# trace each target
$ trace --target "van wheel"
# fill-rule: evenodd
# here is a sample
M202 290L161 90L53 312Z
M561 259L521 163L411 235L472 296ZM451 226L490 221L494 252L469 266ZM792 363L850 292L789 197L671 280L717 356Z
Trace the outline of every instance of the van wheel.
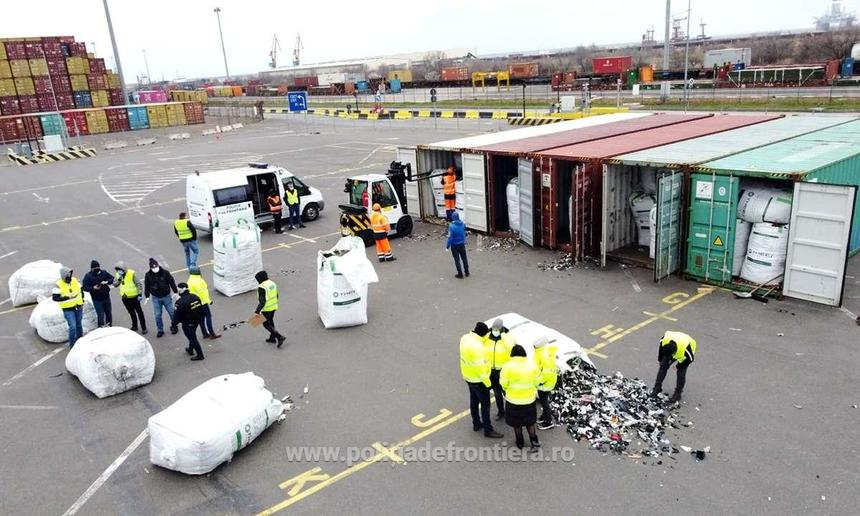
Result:
M399 219L396 225L397 236L404 237L408 236L412 233L413 227L413 223L412 219L410 215L405 215Z
M373 231L371 229L367 229L362 231L357 235L362 239L365 246L367 248L371 247L375 245L375 239Z
M311 203L306 206L302 215L303 221L312 221L316 220L319 216L319 209L317 203Z

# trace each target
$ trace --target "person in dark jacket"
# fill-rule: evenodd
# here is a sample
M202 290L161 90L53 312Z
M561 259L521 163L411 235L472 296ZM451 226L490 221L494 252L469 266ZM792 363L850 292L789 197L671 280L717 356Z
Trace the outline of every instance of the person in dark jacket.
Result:
M261 314L264 318L263 327L270 333L267 343L277 343L277 347L280 349L286 339L276 329L274 323L274 315L278 308L278 290L277 286L273 281L269 279L266 271L259 271L254 278L259 282L258 293L258 304L255 310L255 314Z
M162 309L166 310L170 317L170 330L172 334L178 333L178 328L175 321L174 306L170 291L177 294L177 287L173 277L169 271L160 266L154 258L150 258L149 261L150 270L146 273L144 281L144 296L147 303L151 296L153 300L153 309L157 327L157 338L164 336L164 329L162 317Z
M114 279L107 271L101 269L98 261L92 260L90 265L91 269L84 276L82 282L82 291L90 293L94 308L97 314L97 324L99 328L106 326L112 326L112 311L110 297L110 287L113 283Z
M184 282L178 284L179 298L176 303L175 312L176 322L182 325L183 332L188 340L189 344L185 349L186 353L193 356L190 359L196 361L204 359L203 351L197 338L196 332L199 324L201 315L200 312L202 306L199 297L189 292L188 285Z
M466 239L465 224L460 220L458 212L454 211L451 215L452 222L449 225L449 233L446 245L446 250L449 248L452 254L457 272L455 277L459 279L466 277L470 276L469 266L465 246Z

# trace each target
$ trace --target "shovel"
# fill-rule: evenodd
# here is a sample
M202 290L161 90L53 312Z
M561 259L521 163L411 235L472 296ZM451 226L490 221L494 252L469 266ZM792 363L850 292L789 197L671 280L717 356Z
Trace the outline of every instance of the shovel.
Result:
M766 285L778 279L784 275L779 273L779 275L758 285L753 289L747 292L743 292L735 291L732 292L735 297L740 299L753 298L754 296L753 294L762 288ZM768 294L774 290L775 286L767 292Z

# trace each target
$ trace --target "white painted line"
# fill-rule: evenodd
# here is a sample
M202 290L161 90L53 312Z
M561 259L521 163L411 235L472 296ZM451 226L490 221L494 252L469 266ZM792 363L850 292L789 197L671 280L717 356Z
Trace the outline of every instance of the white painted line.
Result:
M55 410L59 408L56 406L29 405L0 405L0 409L12 409L35 410Z
M630 281L633 288L637 293L641 293L643 291L638 283L638 282L633 276L628 269L624 269L623 273Z
M5 300L1 301L0 302L0 306L1 306L9 302L11 302L11 297Z
M29 372L37 367L57 354L66 348L63 346L59 346L54 350L38 360L3 383L0 387L6 387L10 385L21 378Z
M359 161L359 164L363 164L379 150L383 147L376 147L367 154L364 158Z
M841 311L852 319L855 320L857 319L857 315L852 312L844 307L840 307L840 311Z
M81 508L102 486L125 461L140 445L148 436L148 430L144 429L129 445L88 488L65 512L62 516L71 516L77 513Z
M5 258L13 255L17 253L19 251L15 250L17 251L12 251L0 256L0 259L4 259Z
M141 255L145 257L151 257L152 255L145 252L144 251L118 236L114 235L113 234L113 238L120 242L124 244Z
M305 242L316 243L317 243L316 240L309 238L302 237L298 235L290 233L287 235L291 237Z

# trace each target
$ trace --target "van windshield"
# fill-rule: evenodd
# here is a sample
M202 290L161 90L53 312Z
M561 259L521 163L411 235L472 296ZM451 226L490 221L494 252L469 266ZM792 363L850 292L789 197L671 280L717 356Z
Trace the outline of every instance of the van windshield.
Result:
M225 206L250 201L250 198L247 185L242 185L238 186L226 188L217 190L213 190L214 201L216 207Z

